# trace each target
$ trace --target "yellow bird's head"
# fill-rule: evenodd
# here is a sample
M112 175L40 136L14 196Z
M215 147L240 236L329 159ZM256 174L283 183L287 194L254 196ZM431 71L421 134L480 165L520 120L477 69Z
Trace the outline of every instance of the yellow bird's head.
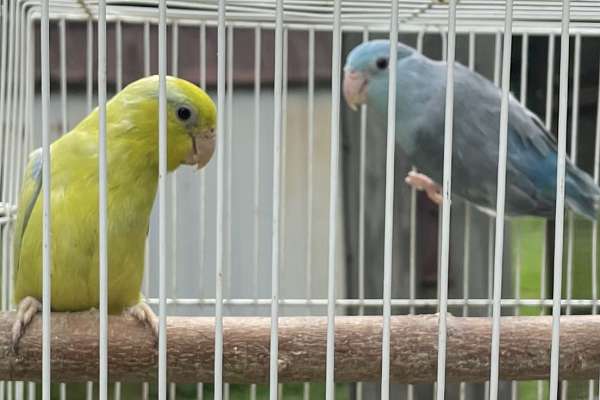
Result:
M215 148L216 106L210 97L199 87L183 79L167 76L167 169L172 171L182 164L195 165L199 168L205 166L212 156ZM158 131L159 77L155 75L134 81L113 97L107 105L107 121L109 128L109 140L120 139L128 141L137 148L145 149L144 153L151 158L152 163L158 163Z

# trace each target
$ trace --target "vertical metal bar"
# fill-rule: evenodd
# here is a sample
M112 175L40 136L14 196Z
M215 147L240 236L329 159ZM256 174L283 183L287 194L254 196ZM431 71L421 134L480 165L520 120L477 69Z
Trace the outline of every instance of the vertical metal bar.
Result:
M494 235L495 232L493 222L492 224L493 218L489 217L488 234L488 295L488 316L492 315L493 279L494 253L494 244L495 240ZM485 385L489 384L488 380Z
M464 302L463 307L463 316L468 316L469 310L467 303L469 299L469 288L470 266L470 254L471 220L471 214L472 210L469 203L465 203L465 217L464 228L465 230L463 255L464 259L463 264L463 298ZM469 33L468 67L471 71L475 71L476 45L476 40L475 33ZM461 391L462 395L464 395L464 387Z
M93 22L91 18L87 22L87 32L86 55L86 100L87 98L86 106L86 110L87 114L91 113L93 106Z
M315 30L311 27L308 32L308 80L307 117L308 133L307 156L307 227L306 282L306 297L308 301L312 296L311 285L312 287L312 253L313 217L313 176L314 170L313 166L314 160L314 132L315 128L314 113L315 108L314 104L315 98L314 94L315 58Z
M174 383L170 383L169 386L169 400L176 400L176 384Z
M199 184L200 196L200 202L199 209L200 217L199 230L200 276L203 283L206 273L206 257L205 253L206 239L206 200L207 196L206 187L206 173L204 168L200 172L200 180ZM200 28L200 86L206 91L206 25L203 21ZM198 383L198 393L203 396L203 383ZM202 288L202 283L200 283L199 288Z
M108 400L108 263L107 255L108 231L107 219L108 215L107 182L107 126L106 105L107 101L106 82L107 77L106 56L106 0L101 0L98 5L98 96L99 132L98 140L99 152L98 158L99 178L99 284L99 313L100 323L99 346L99 395L101 400Z
M417 192L415 188L411 186L410 193L410 213L409 217L410 221L409 242L409 297L411 304L409 310L410 315L415 314L416 310L415 306L416 294L416 269L417 221L416 217L417 205ZM424 30L420 30L417 35L417 43L416 48L418 52L422 54L423 50ZM407 400L414 400L414 385L410 384L407 387ZM362 392L361 394L361 398L356 400L362 400ZM416 170L413 166L412 171Z
M260 117L261 75L261 27L255 27L254 34L254 39L255 43L254 50L254 172L254 190L253 195L254 221L253 226L254 230L253 251L254 282L255 299L258 299L259 293L259 259L260 209L260 132L261 126L260 122L261 116Z
M67 398L67 388L65 383L60 383L59 386L59 396L61 400L66 400Z
M159 156L159 229L159 320L158 373L158 400L166 400L167 396L167 365L166 306L166 233L167 223L166 219L167 205L166 201L167 179L167 84L166 80L167 68L167 0L159 0L158 53L159 67L159 112L158 116Z
M390 35L388 97L387 102L388 109L386 151L386 162L384 228L384 271L383 294L383 321L382 344L382 363L381 396L382 400L388 400L390 395L390 346L391 288L393 260L394 186L395 147L396 95L398 28L398 0L391 0Z
M142 399L145 400L149 400L149 384L146 382L145 381L142 385Z
M307 122L308 132L307 155L307 175L306 206L307 216L306 239L306 255L305 266L306 278L305 289L307 302L312 298L312 258L313 252L312 248L313 234L313 195L314 189L313 185L314 161L314 97L315 55L315 31L313 26L308 31L308 61L307 92ZM306 400L310 399L310 383L306 381L303 385L303 399ZM310 306L307 306L306 312L310 315L311 311Z
M444 147L443 186L442 227L441 254L440 265L441 265L440 282L439 313L438 352L437 369L437 400L443 400L445 393L446 350L447 338L447 316L448 284L449 245L450 223L451 174L452 160L453 113L454 91L455 32L456 24L456 0L450 0L448 18L448 44L447 61L448 65L446 83L445 122Z
M5 121L5 128L7 133L4 134L6 140L3 157L6 161L5 166L2 172L2 181L8 183L2 187L1 197L9 199L9 191L14 154L14 144L17 140L15 131L13 127L13 111L16 107L14 99L14 87L18 86L14 78L14 73L16 61L15 49L17 40L16 37L16 2L12 1L10 6L9 25L10 26L9 33L11 39L8 45L8 62L6 98ZM7 255L2 257L8 259L10 252L8 245L8 232L5 228L3 244L4 248L3 253ZM12 390L12 383L8 390ZM9 269L9 282L11 273Z
M572 103L571 126L570 159L573 164L577 165L577 147L578 129L579 107L579 88L581 49L581 34L575 34L575 48L574 55L573 76ZM575 229L575 215L570 209L567 213L567 246L566 299L566 315L570 315L572 311L571 302L573 295L573 273ZM565 379L561 388L561 398L566 400L568 395L568 390L569 382Z
M33 148L33 141L35 125L34 122L34 112L35 84L35 46L29 46L28 63L28 68L29 70L27 79L30 84L28 97L27 114L29 117L29 130L27 136L28 142L26 147L28 152L31 152ZM29 25L30 39L27 43L33 43L34 29L33 20L29 19Z
M15 400L23 400L24 396L24 382L22 381L16 381L18 382L14 382L15 388Z
M144 71L144 76L150 76L150 26L148 21L145 21L143 27L143 49ZM143 293L145 296L149 296L150 286L150 252L148 235L147 234L145 239L144 260L144 270ZM147 381L142 384L142 392L145 393L145 389L149 389Z
M547 130L551 131L552 125L552 109L554 86L554 69L555 47L555 38L554 34L550 34L548 40L548 48L547 71L546 94L545 124Z
M280 270L285 268L286 264L286 215L287 195L286 188L287 166L287 110L288 88L288 29L284 27L283 32L283 44L282 97L282 108L281 112L282 116L281 151L280 155L281 159L280 176L281 181L280 186L280 246L279 250L280 258Z
M466 202L465 207L464 232L463 261L463 302L462 313L463 317L467 317L469 313L468 301L470 297L469 294L470 261L471 225L471 221L472 209L470 204ZM468 38L468 67L471 71L475 71L476 47L476 38L475 33L470 32ZM459 389L459 399L464 400L466 395L466 383L461 381Z
M0 195L1 199L7 199L10 204L10 188L12 185L14 159L15 154L14 149L17 138L16 131L14 128L14 116L13 112L16 107L15 95L14 88L18 85L14 76L18 57L18 54L15 55L15 49L18 38L16 38L16 1L10 4L10 13L8 19L10 28L8 34L11 39L8 45L8 62L6 98L6 107L3 121L4 125L3 137L5 137L4 152L1 156L5 160L2 172L2 189ZM2 259L3 269L5 273L7 291L2 293L3 301L6 308L10 307L10 302L12 287L12 269L7 266L12 262L10 256L11 250L9 244L11 234L9 225L6 225L2 233ZM9 399L13 398L13 382L7 382L7 395Z
M0 62L0 155L4 155L4 142L3 138L7 138L7 127L4 122L5 120L5 96L7 83L6 78L6 62L7 60L6 53L8 46L8 1L2 1L2 20L1 27L2 31L1 40L2 40ZM4 230L0 225L0 233L2 234L3 248L2 271L2 283L0 300L1 299L0 309L4 311L9 309L10 305L9 289L10 275L9 261L7 260L8 253L7 249L8 243L7 237L8 233L8 226ZM10 385L9 381L0 381L0 399L4 400ZM0 162L0 170L5 170L8 166ZM47 126L47 119L43 126ZM43 6L47 6L45 1ZM42 31L42 38L44 34Z
M172 39L171 48L171 61L172 75L176 77L178 76L178 69L179 61L178 57L179 53L179 27L177 21L173 21L171 25L171 34L172 32L171 41Z
M41 33L40 45L41 49L41 85L42 107L42 155L43 165L42 169L43 203L43 240L42 245L43 251L42 258L43 276L42 327L42 400L51 400L51 384L50 357L51 323L50 319L51 305L51 231L51 191L49 120L49 107L50 99L49 82L50 78L49 73L49 0L43 0L42 4Z
M359 198L359 203L358 260L358 294L361 304L359 307L359 315L364 315L364 305L361 305L365 298L365 214L366 173L366 142L367 120L367 105L362 103L360 113L360 155ZM361 381L356 384L356 396L357 400L363 400L363 385ZM368 41L369 34L368 29L364 28L362 36L362 43ZM308 167L312 170L312 166Z
M24 139L23 135L24 129L24 88L26 87L25 64L26 55L25 44L25 26L26 24L24 12L20 9L16 19L17 43L15 59L15 71L14 78L18 83L15 87L14 93L15 101L15 107L13 111L14 125L12 129L15 133L16 147L14 150L15 156L14 164L10 177L8 202L12 204L18 204L18 190L22 173L25 155L23 151L23 146ZM16 400L23 400L24 394L24 382L15 382L15 396ZM13 287L13 277L11 272L10 277L10 291L9 295L12 299ZM14 258L13 249L11 245L9 253L9 258L11 263ZM15 221L10 221L6 228L10 231ZM9 242L12 242L14 234L11 232L9 236Z
M204 400L204 390L203 383L198 383L197 386L197 395L196 400Z
M592 268L592 299L595 301L592 310L593 314L597 314L598 308L596 301L598 299L597 280L597 272L598 264L597 260L598 250L597 242L598 234L598 224L595 219L592 226L592 258L591 262ZM594 156L593 173L594 181L596 185L600 184L600 71L599 74L599 79L597 99L596 121L595 140Z
M234 54L234 26L230 24L227 28L227 98L227 118L226 129L227 127L226 150L227 154L225 158L227 164L226 168L227 174L226 178L227 186L226 192L227 194L227 222L226 233L227 237L226 244L227 248L226 255L226 269L225 273L226 281L226 296L231 298L232 262L232 205L233 185L232 181L233 177L233 156L232 152L233 144L233 90L234 82L233 78Z
M494 232L493 218L489 217L488 234L488 264L487 262L488 270L488 285L487 289L488 305L487 310L488 316L492 317L492 308L494 265L494 245L495 241ZM495 36L494 55L494 62L493 81L496 86L500 86L500 78L502 53L501 49L502 39L500 32L496 32ZM490 382L489 380L484 383L484 400L489 400L490 396Z
M177 227L178 221L177 208L177 174L175 170L169 177L168 181L170 190L170 206L171 210L170 219L170 240L171 244L170 248L171 280L171 298L177 298L177 246L178 242L177 237ZM173 21L171 25L171 76L178 77L178 66L179 62L178 57L178 46L179 30L177 21ZM172 383L170 383L170 392L173 392Z
M18 140L17 147L17 165L14 183L12 187L12 202L18 203L19 190L23 173L26 165L27 156L26 141L26 136L28 119L25 114L26 102L26 96L28 89L29 82L27 80L28 75L27 70L27 65L28 57L27 46L29 35L25 12L21 9L20 24L20 32L19 36L20 40L19 59L20 61L19 66L20 70L18 78L20 82L18 95L19 101L17 123ZM11 247L11 259L14 259L13 249ZM25 387L23 382L22 386L24 395L25 391Z
M224 193L223 180L224 156L224 134L223 130L225 123L225 67L226 63L225 44L225 12L225 0L219 0L218 7L218 25L217 32L218 40L217 63L217 124L218 128L217 143L217 185L216 208L216 268L215 281L216 293L215 316L215 353L214 376L214 400L222 400L222 387L223 381L222 377L223 355L223 246L223 227L224 223L223 206L223 197Z
M115 24L115 37L116 67L116 89L118 93L122 88L122 27L121 20L117 20Z
M363 302L365 298L365 203L366 181L366 142L367 120L367 104L361 105L360 122L360 165L359 188L359 219L358 258L358 289L359 299ZM362 38L363 43L368 41L368 30L364 28ZM364 305L359 306L359 315L364 315Z
M332 49L331 124L330 192L329 205L329 232L328 255L328 290L327 313L327 337L326 360L326 400L334 400L335 396L334 371L335 312L335 304L336 240L337 205L339 173L339 147L340 103L340 80L341 58L341 0L335 0L334 4L333 27L332 34L333 38Z
M25 85L25 77L23 76L24 54L24 32L23 27L25 23L21 10L14 16L16 21L15 31L16 39L14 80L18 82L14 85L13 95L15 106L13 109L13 125L12 129L15 135L15 145L13 158L13 165L11 169L10 179L8 183L9 187L8 201L16 205L18 196L17 197L18 185L21 177L22 153L22 132L23 88ZM23 383L16 383L17 396L22 388ZM11 274L10 296L12 297L13 286L12 281L12 272ZM11 247L10 252L10 258L12 263L13 253ZM13 235L11 232L11 241ZM9 226L12 226L12 221Z
M67 83L66 52L66 22L64 18L61 18L59 22L59 39L60 61L60 81L61 103L61 126L62 134L68 133L67 106Z
M594 301L592 308L592 314L596 316L598 309L597 305L598 295L597 283L598 275L597 271L598 265L597 257L598 259L598 223L596 219L592 223L592 237L591 262L592 298ZM593 175L594 181L597 186L600 182L600 71L599 73L599 81L597 95L596 123L594 152ZM589 379L589 398L593 399L596 386L593 379Z
M34 382L28 382L27 391L28 396L28 400L35 400L36 398L36 383Z
M150 76L150 25L148 21L145 21L143 25L143 52L144 76ZM150 267L150 248L148 235L146 234L144 250L144 265L143 288L143 292L144 296L150 296L150 274L151 276ZM149 383L145 381L142 385L142 399L147 400L149 397Z
M447 60L447 55L448 51L447 47L448 45L447 40L447 36L445 32L441 31L440 32L441 39L442 45L442 60L445 61Z
M114 385L114 394L113 399L116 400L121 400L121 382L115 382Z
M553 290L551 363L550 378L550 400L556 400L558 392L558 376L560 336L560 308L562 285L563 234L564 224L566 148L566 141L568 90L569 44L570 0L563 0L561 41L559 106L558 145L557 174L557 185L555 229L554 269Z
M526 32L522 35L521 56L521 69L520 76L521 74L520 89L520 101L523 106L526 106L527 100L528 71L528 56L529 40L529 36Z
M520 83L520 102L525 108L527 104L528 63L529 34L525 33L522 34L521 51L521 69L520 74L521 78ZM514 288L515 298L518 304L514 307L514 312L516 316L520 315L521 283L521 270L522 266L521 247L521 241L519 237L519 232L515 229L514 236L517 244L515 248L515 279ZM511 381L511 399L516 400L519 396L519 381Z
M577 165L577 149L578 129L579 107L580 70L581 48L581 35L576 33L575 40L573 75L572 104L571 127L570 157L572 163ZM573 286L573 280L574 234L574 216L572 212L568 212L568 219L567 267L567 277L566 288L567 294L566 298L567 302L566 311L567 316L571 314L571 305Z
M545 116L545 128L550 132L552 128L552 113L553 103L554 81L554 69L555 47L555 37L553 33L548 36L547 78L546 81L546 93ZM543 240L542 238L542 254L540 280L540 294L542 299L547 298L546 278L547 260L546 256L547 250L547 244L545 235L547 224L545 220L542 223ZM542 400L544 393L544 381L538 381L537 399ZM543 315L545 311L542 306L539 313Z
M490 382L490 400L497 400L498 396L500 341L500 324L501 308L503 263L505 210L506 189L507 148L508 126L508 115L510 84L511 54L512 48L512 30L513 4L512 0L507 0L505 12L504 45L502 63L502 93L500 121L497 189L495 245L493 303L492 338Z
M203 89L206 90L206 24L207 23L203 22L200 27L200 84Z
M282 124L282 91L283 59L283 0L276 0L275 51L274 94L273 161L273 197L272 234L271 283L271 323L270 346L270 363L269 396L270 400L277 400L278 396L278 331L279 303L280 233L280 208L281 160L280 156L281 148Z
M500 85L501 61L502 57L502 52L501 48L502 44L502 35L500 32L496 32L495 36L494 57L494 63L493 80L495 85L498 86Z
M2 44L0 50L0 121L5 121L5 115L6 105L5 98L7 82L6 76L7 74L6 68L7 56L6 56L8 45L8 1L3 1L2 6L2 25L1 23L2 34L1 38ZM2 263L2 279L3 283L2 288L2 310L7 309L9 305L8 294L8 273L8 263ZM6 137L7 128L4 122L0 124L0 155L4 154L4 141L2 138ZM4 399L4 394L5 382L0 382L0 399ZM7 166L0 164L0 170L7 168Z
M93 392L94 386L93 382L89 381L86 384L86 400L93 400Z
M230 387L229 383L225 383L223 386L223 400L230 400Z
M143 27L143 44L144 76L150 76L150 25L148 21L145 21Z

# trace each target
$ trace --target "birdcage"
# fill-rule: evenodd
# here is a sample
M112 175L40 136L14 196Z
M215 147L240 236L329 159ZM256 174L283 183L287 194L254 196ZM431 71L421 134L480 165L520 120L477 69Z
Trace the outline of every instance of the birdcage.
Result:
M1 260L0 399L70 398L269 399L556 399L597 398L600 372L597 308L597 225L565 210L566 158L581 168L598 184L600 159L600 61L600 5L592 0L370 0L158 0L138 1L2 0L0 12L0 256ZM439 131L445 147L436 157L443 168L439 207L403 179L414 167L395 140L397 128L407 121L377 114L368 103L354 112L343 102L342 85L346 56L357 45L375 38L404 43L430 58L451 65L458 61L497 86L498 157L494 160L494 217L452 194L453 146L460 93L454 90L456 68L444 68L444 107L434 111L443 116ZM158 74L157 109L142 118L157 121L158 153L157 193L145 245L141 292L159 317L158 338L128 315L108 315L109 255L116 242L128 244L129 236L109 240L109 208L123 205L111 202L109 120L127 119L127 108L107 114L107 101L135 79ZM99 302L96 311L51 312L51 285L69 278L51 272L53 241L61 241L61 226L50 226L56 216L76 211L51 207L50 144L72 131L90 112L98 115L97 139L92 142L97 162L98 211L89 229L97 229L97 262ZM511 90L520 104L543 118L541 126L556 136L557 168L547 168L543 175L556 183L556 218L506 218L509 118ZM206 90L218 106L215 155L201 171L183 167L167 175L167 75L181 77ZM40 147L40 279L42 309L27 328L17 351L12 346L15 243L19 214L27 206L19 203L30 152ZM397 86L398 53L389 51L389 89ZM396 111L401 91L382 91L381 104ZM138 184L127 189L135 196Z

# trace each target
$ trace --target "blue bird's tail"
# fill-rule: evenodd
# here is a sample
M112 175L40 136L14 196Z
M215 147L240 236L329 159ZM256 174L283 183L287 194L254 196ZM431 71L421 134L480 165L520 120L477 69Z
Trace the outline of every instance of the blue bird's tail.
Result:
M566 171L565 194L565 201L567 206L576 213L592 221L596 220L598 212L598 206L600 202L600 189L590 176L567 161Z

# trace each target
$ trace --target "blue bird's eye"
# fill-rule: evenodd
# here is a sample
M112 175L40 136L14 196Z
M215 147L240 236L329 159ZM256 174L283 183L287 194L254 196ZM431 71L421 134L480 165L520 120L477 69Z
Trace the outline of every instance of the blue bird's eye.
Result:
M186 121L190 118L192 114L191 110L187 107L185 106L180 106L177 110L177 117L182 121Z
M383 57L376 60L376 65L378 69L383 70L387 68L388 66L388 59Z

